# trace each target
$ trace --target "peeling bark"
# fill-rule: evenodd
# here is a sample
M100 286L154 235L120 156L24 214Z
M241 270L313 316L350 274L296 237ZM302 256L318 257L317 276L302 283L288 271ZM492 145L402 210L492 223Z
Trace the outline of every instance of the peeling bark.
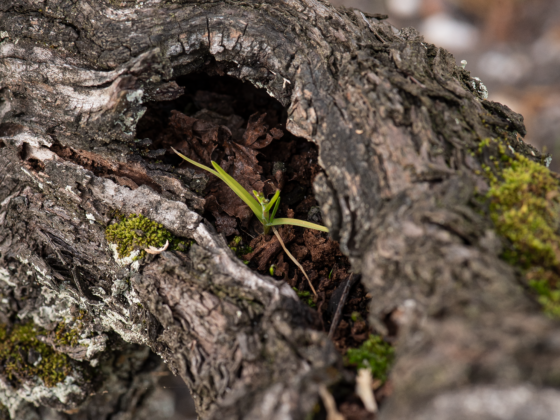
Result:
M149 164L127 153L147 101L169 101L183 94L176 78L195 72L232 76L263 88L288 109L287 130L319 146L319 162L326 174L317 176L314 189L328 227L373 297L369 322L383 333L388 315L399 326L398 359L391 376L394 392L380 412L379 419L448 419L456 401L468 399L480 409L472 411L466 403L453 413L464 419L514 418L528 412L533 419L558 419L560 327L542 315L514 269L499 259L502 246L488 217L475 212L469 202L488 187L471 152L486 137L504 137L516 152L539 159L540 155L520 139L525 133L522 117L502 105L485 100L485 87L459 66L447 51L424 42L413 28L395 29L380 16L370 16L355 10L337 9L317 0L246 2L122 1L14 0L0 3L0 254L1 322L10 325L17 316L49 329L77 307L87 313L83 326L96 334L86 351L68 355L81 360L97 359L104 370L111 370L110 355L118 352L105 343L115 333L130 344L147 346L189 385L201 419L305 419L318 401L319 390L341 378L340 358L325 333L318 331L318 320L285 283L253 273L234 256L221 236L196 213L202 208L193 174ZM167 252L127 266L115 259L103 235L115 212L140 213L195 243L187 254ZM0 377L0 401L19 419L40 418L41 412L29 404L36 401ZM38 403L58 409L81 409L92 418L96 400L76 392L74 399L46 398ZM507 403L517 391L525 396L507 404L511 416L499 417L485 401L493 394ZM133 413L140 401L133 400L107 413Z

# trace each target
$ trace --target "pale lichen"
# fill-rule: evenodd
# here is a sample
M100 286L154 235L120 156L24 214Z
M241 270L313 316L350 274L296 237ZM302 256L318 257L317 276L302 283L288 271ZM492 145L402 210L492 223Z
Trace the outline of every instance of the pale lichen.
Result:
M8 285L14 287L16 286L16 284L13 280L12 282L10 274L5 268L0 267L0 281L2 281Z

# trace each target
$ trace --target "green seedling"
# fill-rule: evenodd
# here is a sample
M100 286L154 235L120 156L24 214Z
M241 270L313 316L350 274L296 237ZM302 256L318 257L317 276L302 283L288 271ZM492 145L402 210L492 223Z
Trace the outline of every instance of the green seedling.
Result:
M253 190L254 197L232 177L215 162L211 161L214 170L189 158L172 148L175 153L188 162L216 176L228 185L249 207L263 226L264 234L269 234L272 229L284 250L294 263L298 266L305 276L314 294L317 295L315 290L303 268L286 248L282 240L275 227L281 225L292 225L327 232L329 228L303 220L288 218L275 218L280 202L280 190L277 190L273 197L270 199L265 198L263 194Z
M351 313L351 318L353 322L361 321L362 319L361 314L359 312L355 311Z
M327 232L329 228L303 220L288 218L274 218L279 207L280 199L280 190L277 190L274 196L270 199L265 198L263 194L253 190L254 197L214 161L211 162L215 170L190 159L172 148L173 151L185 160L194 165L216 176L228 185L250 208L258 219L263 225L265 235L269 234L271 227L282 225L292 225Z
M297 287L292 287L292 288L296 293L301 300L306 303L309 307L314 308L316 308L316 304L313 300L309 291L301 291L296 288Z

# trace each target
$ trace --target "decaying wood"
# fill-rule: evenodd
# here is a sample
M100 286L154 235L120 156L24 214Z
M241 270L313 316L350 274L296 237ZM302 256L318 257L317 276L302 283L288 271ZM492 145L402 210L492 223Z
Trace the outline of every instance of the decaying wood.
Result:
M114 350L103 340L116 333L126 341L151 348L189 385L202 419L304 419L319 400L319 391L339 380L340 359L326 335L316 329L318 321L286 284L253 273L236 258L219 235L194 211L202 208L191 173L179 177L170 167L149 165L128 155L127 143L135 138L135 127L145 110L145 102L175 99L184 91L174 80L193 71L232 76L264 88L288 109L288 130L318 145L324 174L318 177L314 187L327 225L373 297L369 322L383 332L388 314L399 327L398 358L392 374L393 393L379 413L379 419L430 419L559 418L560 327L544 317L521 285L518 273L499 258L501 243L488 220L468 206L470 198L487 187L469 150L486 137L506 137L519 154L539 155L518 138L525 134L522 117L501 105L485 100L485 87L459 66L447 51L424 42L414 29L396 29L380 17L334 7L317 0L187 2L175 0L120 1L110 0L11 0L0 2L0 251L1 323L10 324L16 315L44 326L61 321L67 309L77 305L91 315L91 328L105 338L88 345L87 361ZM176 234L196 241L187 255L165 251L142 264L120 265L108 247L103 233L114 212L143 214ZM0 378L0 400L18 420L41 418L33 403L67 410L94 405L79 387L65 389L65 398L34 399L33 388L12 389ZM107 413L133 412L135 402ZM487 402L499 398L502 408ZM109 370L110 362L99 360Z

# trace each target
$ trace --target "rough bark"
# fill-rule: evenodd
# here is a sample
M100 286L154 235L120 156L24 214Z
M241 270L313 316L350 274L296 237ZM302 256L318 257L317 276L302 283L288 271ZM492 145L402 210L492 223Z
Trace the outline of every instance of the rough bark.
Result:
M475 212L467 203L486 185L470 152L482 138L504 137L519 154L540 156L518 138L525 134L522 118L504 106L485 100L484 86L459 66L447 51L424 42L414 29L397 30L380 17L333 7L316 0L195 2L154 0L142 2L125 1L11 0L0 3L0 275L3 297L1 320L8 325L16 314L46 327L61 320L72 306L87 311L86 326L99 334L80 360L92 360L108 348L104 338L114 332L128 342L151 347L190 387L201 419L259 418L274 419L305 418L318 400L319 387L339 380L340 359L325 334L316 330L317 319L285 284L253 273L234 256L224 241L193 209L200 209L200 201L189 184L188 172L181 178L171 168L150 166L126 154L147 101L173 100L183 92L174 79L198 70L232 76L264 88L288 109L287 127L292 133L317 144L325 175L317 178L315 189L325 222L373 297L369 322L383 332L388 314L399 327L398 358L392 373L393 393L381 411L379 419L515 418L558 419L560 395L560 327L546 318L520 284L519 273L499 259L501 245L488 218ZM114 211L143 214L178 235L196 241L187 255L167 251L140 266L117 264L103 233ZM21 419L39 415L27 402L36 401L22 390L1 386L0 401ZM40 404L66 410L96 404L78 387L72 398L41 399ZM136 189L115 183L105 175L135 181ZM502 400L504 408L485 403L492 395ZM132 405L113 411L132 413Z

